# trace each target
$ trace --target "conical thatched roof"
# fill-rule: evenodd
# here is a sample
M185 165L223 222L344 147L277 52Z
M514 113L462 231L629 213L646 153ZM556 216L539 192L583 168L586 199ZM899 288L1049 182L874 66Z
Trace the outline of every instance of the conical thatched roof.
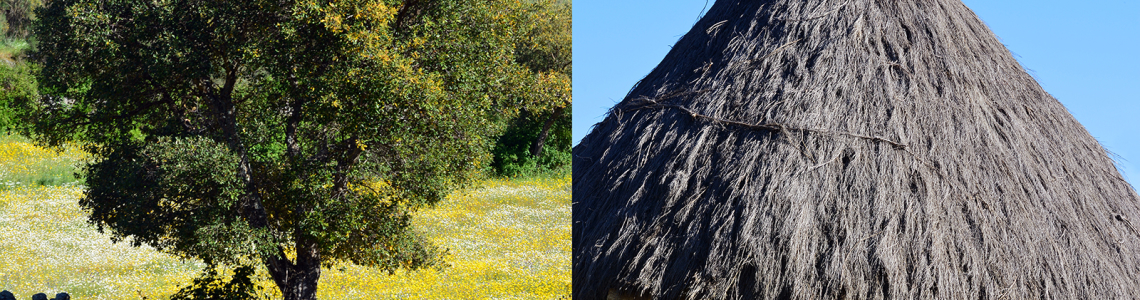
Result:
M720 1L676 44L666 58L574 149L573 186L574 299L602 299L611 296L671 299L1140 299L1140 197L1121 177L1106 152L1070 114L1032 79L981 21L958 0L794 0Z

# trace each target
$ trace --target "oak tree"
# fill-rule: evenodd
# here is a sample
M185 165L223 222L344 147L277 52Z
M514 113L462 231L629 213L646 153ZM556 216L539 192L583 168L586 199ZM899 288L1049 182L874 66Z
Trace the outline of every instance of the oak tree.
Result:
M39 41L35 56L41 95L29 112L33 137L48 146L70 141L83 145L94 157L81 171L88 189L79 203L90 212L89 221L116 239L214 263L262 262L286 299L314 299L321 266L337 260L390 270L438 265L441 251L410 226L411 213L437 202L479 170L488 159L489 137L495 136L503 119L513 117L520 87L539 79L527 67L517 63L514 43L522 32L517 0L249 0L54 0L38 11L34 29Z

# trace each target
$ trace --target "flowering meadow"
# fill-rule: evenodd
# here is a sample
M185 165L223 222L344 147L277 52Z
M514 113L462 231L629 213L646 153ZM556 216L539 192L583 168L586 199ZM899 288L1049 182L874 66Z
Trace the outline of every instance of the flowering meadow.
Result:
M64 185L75 183L74 175L76 163L86 158L87 154L74 146L67 146L56 151L41 148L32 144L25 138L18 136L0 134L0 189L9 189L20 186Z
M567 174L554 178L506 179L488 179L453 194L434 208L422 210L415 220L417 228L427 233L437 245L448 249L448 268L398 272L391 275L384 271L351 265L330 265L323 269L318 298L328 299L569 299L571 263L570 246L570 178ZM87 156L72 146L58 152L35 147L24 138L0 135L0 289L11 290L20 300L36 293L69 292L74 299L165 299L196 277L204 265L199 261L179 259L144 246L135 248L126 242L115 243L86 222L86 213L76 204L84 189L71 175L76 164ZM260 284L270 294L276 294L275 286L262 274Z
M188 283L201 267L201 263L182 261L147 248L135 248L126 243L112 243L107 236L99 233L85 222L86 216L76 203L82 191L79 187L28 186L13 188L0 192L0 289L10 290L21 299L42 292L52 295L58 292L67 292L77 299L139 299L143 296L169 295Z
M318 297L325 299L569 299L571 267L570 177L566 175L559 178L519 180L491 180L482 182L480 188L454 193L436 208L423 211L416 221L419 228L432 234L435 243L449 249L451 266L440 271L430 269L397 273L392 277L381 271L355 266L335 266L323 272Z

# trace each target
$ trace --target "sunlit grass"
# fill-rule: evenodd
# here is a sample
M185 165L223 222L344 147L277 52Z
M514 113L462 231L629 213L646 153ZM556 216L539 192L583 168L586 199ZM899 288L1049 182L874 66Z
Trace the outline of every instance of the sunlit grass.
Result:
M40 292L52 295L58 292L67 292L75 299L140 299L139 295L166 297L188 281L202 267L197 263L182 261L146 247L137 248L124 243L113 244L106 235L99 233L85 222L87 216L76 203L82 192L81 187L65 187L37 186L33 187L18 187L0 192L0 285L0 289L10 290L21 299Z
M0 189L5 189L22 186L50 186L72 184L78 180L74 177L76 164L88 156L77 147L72 145L64 147L58 151L37 147L25 138L15 135L0 134Z
M418 228L430 233L437 244L449 248L451 266L441 271L435 270L401 271L392 276L382 271L356 266L335 266L323 272L318 297L327 299L569 299L571 266L570 177L566 175L558 178L542 179L491 180L481 183L481 188L453 194L437 208L424 211L417 220Z
M568 174L551 178L486 180L467 190L454 193L436 208L422 210L415 220L418 229L428 233L436 244L449 249L448 267L440 270L401 271L392 276L379 270L349 265L330 265L323 271L318 296L326 299L570 299L570 178ZM36 147L21 137L0 136L0 226L0 289L12 290L20 300L36 293L68 292L77 299L164 299L190 282L203 266L200 262L181 260L146 247L133 247L125 243L115 243L86 223L86 213L76 204L84 189L72 179L60 179L64 173L70 178L76 164L88 156L77 149L69 148L56 152ZM272 293L277 292L261 270L262 286Z

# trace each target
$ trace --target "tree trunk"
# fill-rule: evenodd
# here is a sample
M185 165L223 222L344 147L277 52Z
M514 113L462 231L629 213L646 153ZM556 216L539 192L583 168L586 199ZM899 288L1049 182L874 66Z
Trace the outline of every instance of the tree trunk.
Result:
M296 264L285 258L284 253L279 253L277 257L268 259L266 264L275 283L281 292L285 300L316 300L316 293L321 270L320 255L314 243L298 243Z
M240 157L237 175L244 185L246 190L241 203L241 213L253 229L268 228L268 215L262 203L257 187L257 182L253 177L246 149L238 132L234 106L231 93L237 77L235 71L229 69L223 88L219 91L207 87L207 94L213 97L211 103L221 124L229 149ZM287 259L285 254L282 250L274 257L267 258L264 262L285 300L316 300L316 291L320 273L320 255L315 242L307 236L295 233L297 240L296 246L297 256L296 263Z
M550 129L552 125L561 115L563 113L564 107L555 109L554 114L544 123L543 129L538 137L534 142L530 150L530 154L535 158L538 158L541 154L544 144L549 135Z
M229 149L240 157L237 175L245 187L245 193L242 197L241 214L252 228L259 229L269 227L268 214L261 201L257 180L254 177L245 146L239 134L232 94L238 75L235 68L226 68L227 74L223 87L219 90L211 84L203 84L205 93L212 98L210 102L220 123ZM316 243L313 237L294 231L297 256L295 262L288 259L283 250L278 252L274 257L265 258L264 262L274 281L281 292L285 300L316 300L316 293L321 270L321 257ZM298 153L295 139L289 139L289 154L294 156ZM294 111L290 119L291 124L300 121L299 111ZM295 126L288 126L286 135L295 135ZM349 163L355 160L359 153L355 153L350 159ZM307 211L309 207L300 207L299 212ZM300 105L296 104L293 109L298 109Z
M305 269L301 268L295 269L295 273L287 277L284 286L278 283L278 287L282 293L284 300L317 300L316 294L320 273L320 266L315 266Z

